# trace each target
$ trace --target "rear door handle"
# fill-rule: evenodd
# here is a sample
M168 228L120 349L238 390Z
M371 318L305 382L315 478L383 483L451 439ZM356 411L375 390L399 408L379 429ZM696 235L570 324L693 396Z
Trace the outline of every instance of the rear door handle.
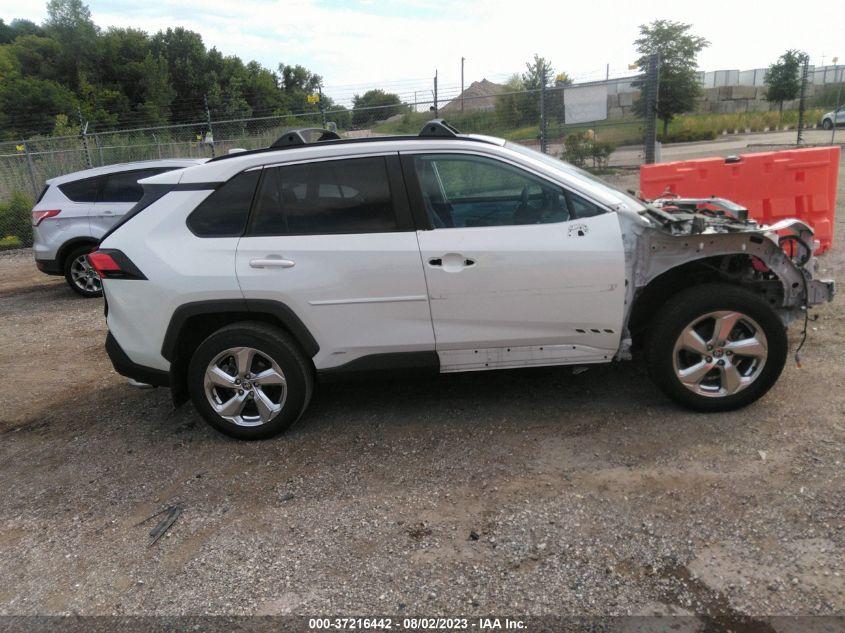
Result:
M269 258L263 258L250 260L249 265L253 268L290 268L295 266L295 261L288 259L268 257Z

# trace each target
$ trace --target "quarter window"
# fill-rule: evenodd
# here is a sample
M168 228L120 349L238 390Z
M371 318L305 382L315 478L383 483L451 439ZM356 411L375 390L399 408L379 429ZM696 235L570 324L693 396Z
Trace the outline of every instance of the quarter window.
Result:
M384 157L374 157L315 162L303 164L265 168L248 234L255 236L284 235L369 233L397 231L397 222L392 200L386 164Z
M261 170L253 170L238 174L225 183L205 199L188 217L187 226L198 237L234 237L241 236L246 225L252 200Z
M125 171L112 173L105 177L105 182L98 198L98 202L124 203L135 203L143 197L143 187L137 181L171 170L175 168L155 168L153 169Z
M581 217L587 217L602 211L599 207L559 186L505 163L484 157L454 154L437 155L415 155L413 160L427 214L433 228L479 227L555 223Z

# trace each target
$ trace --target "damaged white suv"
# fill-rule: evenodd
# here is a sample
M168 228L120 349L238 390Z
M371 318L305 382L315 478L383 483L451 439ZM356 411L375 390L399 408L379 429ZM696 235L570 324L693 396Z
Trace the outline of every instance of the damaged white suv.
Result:
M239 438L267 438L290 426L306 409L315 379L369 371L426 370L444 372L598 363L631 358L632 349L642 349L655 383L676 402L704 412L741 408L762 396L777 380L788 353L786 326L810 306L833 298L833 282L813 280L812 231L799 221L761 228L728 202L676 200L647 205L560 161L500 139L460 134L440 119L427 124L419 136L345 140L322 130L291 131L267 149L237 153L143 180L144 197L88 258L103 279L109 332L106 347L117 371L140 382L170 387L177 403L189 398L215 428Z

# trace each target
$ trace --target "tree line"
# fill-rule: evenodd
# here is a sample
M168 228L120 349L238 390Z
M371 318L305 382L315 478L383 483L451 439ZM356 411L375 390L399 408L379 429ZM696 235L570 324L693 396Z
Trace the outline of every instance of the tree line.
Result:
M0 21L0 129L7 139L58 133L86 120L93 129L106 129L204 122L210 113L215 120L308 113L330 112L330 118L343 128L368 123L375 115L372 106L384 106L388 115L404 111L398 96L378 89L354 96L352 112L323 94L321 103L308 96L320 94L323 77L300 65L280 63L274 71L252 60L246 63L236 56L225 55L213 47L208 49L198 33L176 26L151 35L134 28L110 28L103 30L92 22L90 10L81 0L50 0L47 4L47 19L40 25L27 20Z

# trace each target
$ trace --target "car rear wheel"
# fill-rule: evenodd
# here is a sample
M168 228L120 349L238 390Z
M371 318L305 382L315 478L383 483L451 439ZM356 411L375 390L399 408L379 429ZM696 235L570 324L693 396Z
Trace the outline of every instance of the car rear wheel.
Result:
M774 385L784 366L788 350L788 341L785 328L776 313L762 299L745 289L725 284L708 284L691 288L672 297L660 310L650 330L646 350L650 374L657 386L676 402L693 409L708 412L732 410L748 405L762 396Z
M86 256L96 248L90 244L74 249L66 258L64 264L64 271L66 280L71 289L86 298L102 297L102 283L100 278L88 262Z
M296 343L284 331L262 323L246 322L224 327L207 338L195 351L188 368L188 385L195 407L213 427L226 434L239 439L265 439L281 433L298 419L309 402L313 387L313 376L310 365Z

